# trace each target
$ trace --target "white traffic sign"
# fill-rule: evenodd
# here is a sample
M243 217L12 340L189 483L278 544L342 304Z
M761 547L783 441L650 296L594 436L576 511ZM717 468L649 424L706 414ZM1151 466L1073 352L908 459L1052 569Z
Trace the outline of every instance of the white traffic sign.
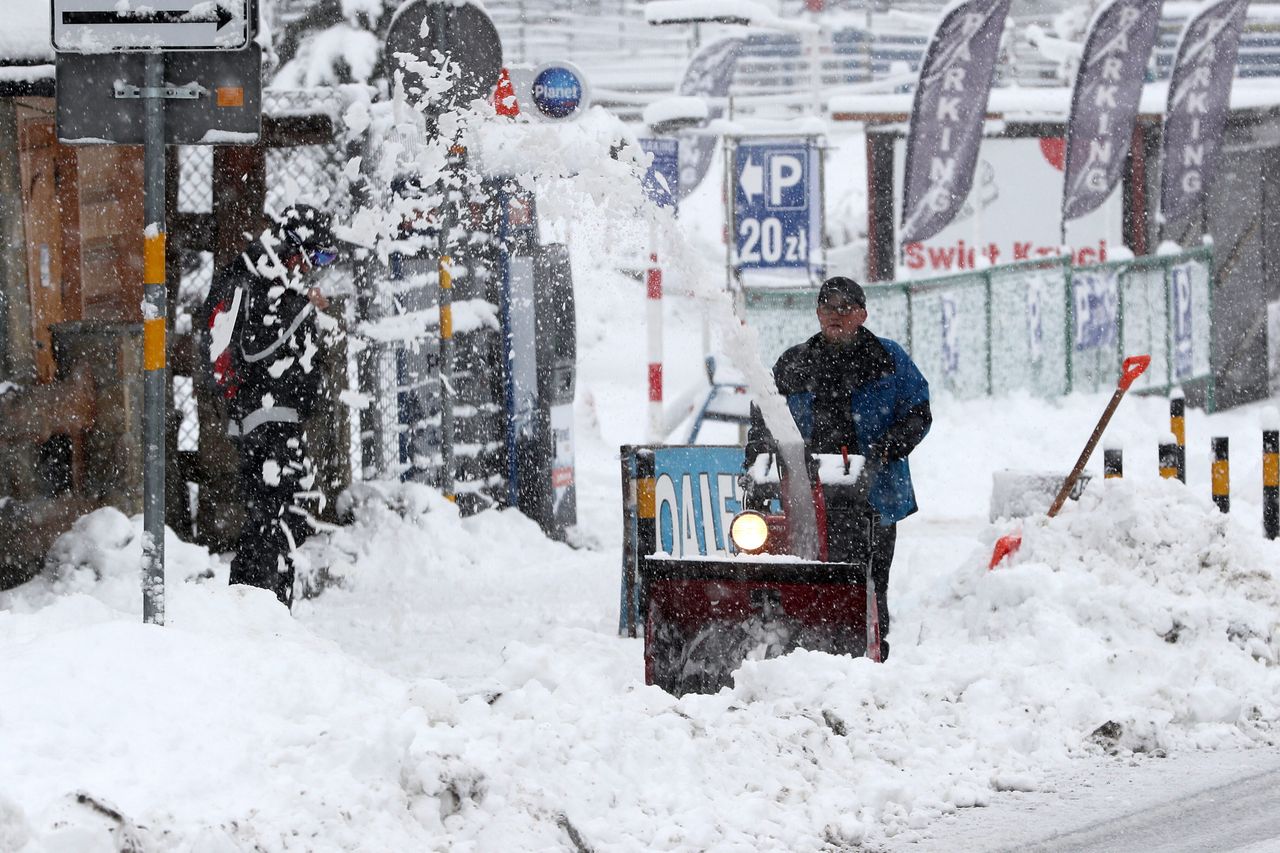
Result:
M240 50L248 46L253 30L250 0L52 0L52 41L55 51L88 54L134 51Z

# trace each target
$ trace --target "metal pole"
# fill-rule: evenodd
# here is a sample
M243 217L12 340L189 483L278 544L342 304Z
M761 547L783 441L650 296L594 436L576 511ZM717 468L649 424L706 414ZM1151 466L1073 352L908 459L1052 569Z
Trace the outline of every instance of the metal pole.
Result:
M1180 387L1171 392L1169 403L1170 407L1170 424L1177 448L1176 453L1176 477L1182 483L1186 484L1186 443L1185 420L1185 397Z
M360 479L369 480L382 476L386 467L383 446L382 411L386 396L381 374L381 344L368 337L356 356L356 361L359 387L369 400L359 412ZM356 252L353 268L356 296L355 320L358 327L381 317L377 300L377 258L373 247ZM381 201L374 195L374 141L371 133L367 133L348 147L347 156L360 158L361 168L357 179L351 185L352 201L356 208L370 207Z
M1211 477L1211 484L1213 501L1221 512L1226 513L1230 512L1229 441L1227 437L1213 437L1211 441L1212 454Z
M452 303L453 286L450 266L452 261L449 255L442 255L439 264L440 385L441 403L441 464L440 487L445 499L456 501L453 472L454 426L453 393L451 386L453 379L453 336Z
M646 276L646 324L648 367L647 379L648 391L648 416L647 439L650 444L661 443L665 438L663 406L663 317L662 298L663 294L662 269L660 265L658 247L658 229L651 217L649 224L650 264Z
M1263 429L1263 521L1264 535L1269 539L1274 540L1280 537L1280 431L1271 424Z
M145 623L163 625L165 621L164 532L165 488L166 326L167 321L165 251L166 232L165 213L164 57L159 51L146 53L143 96L145 108L144 145L144 335L143 339L144 383L144 469L143 476L144 526L143 549L143 618Z
M872 0L865 0L865 59L866 79L869 83L874 79L873 8Z
M732 292L735 280L733 260L737 236L735 223L736 185L734 179L734 172L736 165L736 141L726 134L723 138L724 162L723 188L725 209L725 224L724 228L725 244L726 290ZM732 120L732 95L729 99L729 113Z

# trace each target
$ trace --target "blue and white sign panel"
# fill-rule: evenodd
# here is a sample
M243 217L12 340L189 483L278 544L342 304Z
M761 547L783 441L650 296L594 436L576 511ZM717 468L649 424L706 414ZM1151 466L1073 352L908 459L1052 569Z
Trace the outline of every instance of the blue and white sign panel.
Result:
M655 448L655 504L658 553L677 557L731 554L728 533L731 520L742 508L738 478L742 471L743 451L737 447L686 446Z
M589 104L589 92L586 78L580 68L568 61L543 64L534 70L529 81L528 101L516 95L521 103L532 103L535 115L551 121L562 121L572 119L583 113Z
M734 193L735 264L739 270L807 269L819 255L822 201L820 197L819 150L811 139L738 140L735 147L733 170Z
M642 149L651 159L643 183L646 195L653 203L660 207L673 207L678 196L679 174L679 141L672 138L641 138L640 142Z
M1194 296L1192 284L1190 264L1172 266L1169 271L1170 307L1172 312L1171 325L1173 352L1173 378L1180 381L1192 377L1195 373L1194 352L1195 348L1194 331Z
M1075 272L1072 277L1074 296L1075 348L1077 352L1098 349L1114 349L1117 341L1117 332L1119 299L1118 282L1119 274L1115 269L1084 272Z

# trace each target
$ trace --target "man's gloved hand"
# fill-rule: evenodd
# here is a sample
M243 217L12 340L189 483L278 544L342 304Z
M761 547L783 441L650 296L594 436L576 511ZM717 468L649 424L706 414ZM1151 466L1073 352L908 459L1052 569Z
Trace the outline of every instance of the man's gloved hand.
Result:
M881 440L870 446L868 456L873 462L883 464L904 458L908 455L909 451L902 442L887 434Z

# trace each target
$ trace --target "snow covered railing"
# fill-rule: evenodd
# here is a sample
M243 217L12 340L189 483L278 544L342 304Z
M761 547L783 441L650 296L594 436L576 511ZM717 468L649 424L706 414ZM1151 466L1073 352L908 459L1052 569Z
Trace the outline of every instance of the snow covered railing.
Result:
M1174 254L1148 256L1073 268L1068 257L1040 259L970 270L944 277L867 285L868 328L905 346L936 392L969 398L1024 391L1047 398L1113 386L1125 354L1150 353L1153 363L1134 388L1153 391L1203 381L1212 406L1212 320L1213 258L1209 247ZM783 350L815 333L815 288L745 288L746 317L760 338L763 359L770 364Z

